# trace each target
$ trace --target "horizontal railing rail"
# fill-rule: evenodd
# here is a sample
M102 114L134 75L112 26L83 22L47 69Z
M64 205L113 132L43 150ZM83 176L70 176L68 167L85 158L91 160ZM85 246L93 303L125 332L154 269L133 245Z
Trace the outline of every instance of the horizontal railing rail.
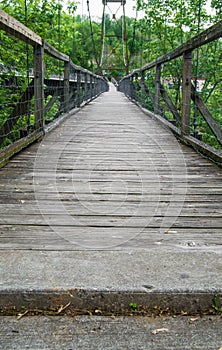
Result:
M21 53L15 49L15 57L21 54L24 64L22 63L20 68L16 66L9 67L7 62L0 67L0 105L1 109L0 122L0 166L6 164L10 157L31 143L43 136L47 125L62 115L65 115L74 108L78 108L95 98L103 92L108 91L108 84L105 79L75 64L71 61L70 57L60 52L35 33L4 11L0 10L0 29L3 34L3 39L1 44L6 46L6 50L10 46L11 51L17 47L22 47ZM28 60L32 63L32 67L25 67Z
M170 52L145 65L141 69L136 69L128 75L122 78L118 85L118 89L134 102L141 106L147 113L157 118L170 127L178 137L215 162L220 165L222 164L222 108L221 104L222 92L222 78L221 57L222 43L221 39L222 35L222 20ZM205 67L212 63L207 60L212 43L214 43L214 65L210 71L207 67L208 71L198 70L202 57L205 59ZM212 81L211 76L215 76L215 70L218 74L217 81ZM204 82L208 82L207 87L199 85ZM211 104L209 108L207 102L211 99ZM218 105L213 109L213 103ZM215 97L213 101L212 97L215 92ZM193 72L197 72L195 77ZM217 60L215 56L217 53Z

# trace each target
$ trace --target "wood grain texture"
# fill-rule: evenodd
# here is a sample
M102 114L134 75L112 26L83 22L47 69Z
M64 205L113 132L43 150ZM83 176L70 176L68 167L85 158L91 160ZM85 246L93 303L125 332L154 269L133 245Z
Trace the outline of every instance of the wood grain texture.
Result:
M222 209L221 205L222 193L222 170L197 154L191 149L179 143L168 129L157 121L147 116L126 98L111 87L110 92L104 94L72 116L57 128L44 137L41 143L36 143L14 157L4 168L0 169L0 249L74 250L79 249L157 249L162 244L168 249L220 249L222 242Z

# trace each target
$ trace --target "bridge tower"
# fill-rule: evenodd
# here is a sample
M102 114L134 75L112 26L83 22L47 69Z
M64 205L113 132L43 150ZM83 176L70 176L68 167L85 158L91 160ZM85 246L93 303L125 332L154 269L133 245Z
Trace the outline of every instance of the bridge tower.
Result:
M102 26L101 41L101 53L99 63L99 68L100 74L105 75L112 75L112 71L117 71L120 78L122 74L123 75L127 75L129 71L129 63L127 43L126 23L125 12L125 8L126 0L102 0L103 6ZM116 24L116 28L118 22L116 17L119 13L122 8L121 21L121 34L119 31L119 27L114 33L110 34L107 31L106 25L107 15L111 13L112 17L111 21ZM109 3L114 3L117 5L117 9L113 13L109 6ZM112 40L113 42L116 41L116 46L112 47L111 48L109 38L118 39L116 40Z

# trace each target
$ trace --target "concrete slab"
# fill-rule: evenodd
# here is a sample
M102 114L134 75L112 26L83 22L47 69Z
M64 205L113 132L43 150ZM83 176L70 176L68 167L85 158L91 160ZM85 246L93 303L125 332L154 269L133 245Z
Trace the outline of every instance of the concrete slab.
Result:
M125 308L129 308L129 304L133 302L148 308L157 305L163 308L168 307L177 311L185 310L189 312L198 312L212 307L214 295L220 295L222 291L220 277L222 269L222 255L215 252L192 251L183 253L179 251L167 251L162 248L157 251L62 251L1 251L1 284L0 288L1 302L3 306L10 305L45 308L56 308L60 304L71 302L71 307L86 308L92 309L99 308L116 311Z
M222 337L221 333L222 323L221 317L178 317L174 318L170 317L157 318L141 317L118 317L114 318L106 317L24 317L18 321L13 317L0 317L0 341L2 350L20 350L29 349L36 350L47 349L98 350L102 349L111 350L136 350L134 349L145 350L149 349L158 350L162 349L167 350L173 349L174 350L201 350L220 350L222 345Z

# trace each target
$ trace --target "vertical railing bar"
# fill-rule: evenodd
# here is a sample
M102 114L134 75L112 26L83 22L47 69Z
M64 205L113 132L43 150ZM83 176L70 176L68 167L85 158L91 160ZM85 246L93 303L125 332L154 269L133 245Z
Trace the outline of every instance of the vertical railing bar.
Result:
M192 68L192 51L187 51L183 56L183 62L182 83L182 106L181 127L181 131L182 135L189 135L190 133L190 124L191 104L191 88Z

